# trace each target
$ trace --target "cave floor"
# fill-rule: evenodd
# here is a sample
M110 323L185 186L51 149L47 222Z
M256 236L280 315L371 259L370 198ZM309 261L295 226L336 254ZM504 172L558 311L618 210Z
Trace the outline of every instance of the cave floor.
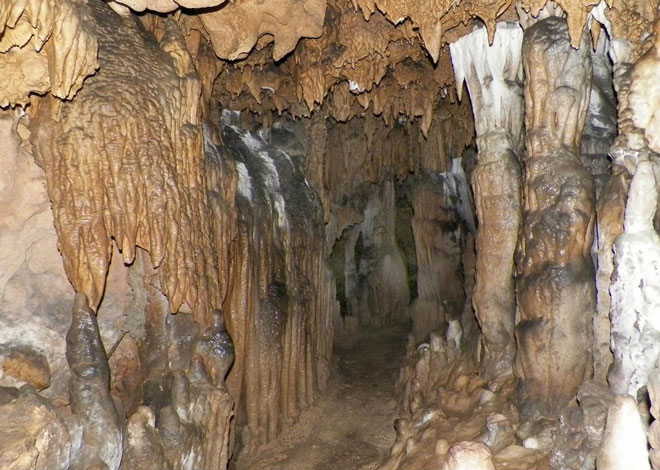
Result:
M298 423L284 430L280 439L264 447L254 456L239 455L230 467L234 470L369 470L374 468L388 452L395 439L394 421L397 417L397 407L393 395L394 384L405 357L405 347L410 324L399 324L377 329L356 333L350 343L342 342L335 346L334 364L327 389L315 405L302 412Z

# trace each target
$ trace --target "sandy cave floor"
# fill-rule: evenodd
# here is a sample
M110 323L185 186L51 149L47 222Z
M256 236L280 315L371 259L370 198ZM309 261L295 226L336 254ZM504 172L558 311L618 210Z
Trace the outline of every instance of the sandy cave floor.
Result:
M393 395L394 384L405 357L405 347L407 335L410 330L410 324L400 324L358 333L350 344L345 343L335 346L333 370L326 390L316 404L303 412L297 424L285 429L280 439L266 446L253 456L241 455L229 465L231 470L372 470L388 452L395 439L394 421L397 417L397 407Z

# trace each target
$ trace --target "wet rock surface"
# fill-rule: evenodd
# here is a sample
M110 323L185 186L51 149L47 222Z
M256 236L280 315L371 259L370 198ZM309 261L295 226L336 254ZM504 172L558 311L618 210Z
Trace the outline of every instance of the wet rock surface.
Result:
M523 41L523 59L525 74L525 104L526 144L522 233L517 258L517 300L519 320L516 327L517 349L515 373L521 380L523 399L531 405L528 411L534 413L555 412L571 400L584 378L590 376L592 369L590 356L591 320L595 308L594 269L590 254L595 220L595 191L592 177L582 165L579 156L580 143L589 101L592 70L586 37L579 51L571 48L565 21L552 16L526 29Z

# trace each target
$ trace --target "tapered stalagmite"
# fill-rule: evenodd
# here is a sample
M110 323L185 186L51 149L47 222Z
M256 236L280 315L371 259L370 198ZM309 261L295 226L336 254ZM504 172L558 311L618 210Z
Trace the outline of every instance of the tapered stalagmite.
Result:
M597 218L596 243L597 255L596 282L597 295L596 314L593 320L593 333L594 379L604 382L613 358L610 348L610 312L611 302L610 285L614 268L613 255L613 247L615 239L623 230L624 211L630 184L640 152L645 145L638 129L634 127L629 106L629 96L633 66L633 61L631 45L624 39L613 39L609 48L609 55L613 63L613 85L616 91L618 134L609 152L611 159L611 173L599 195L596 208ZM598 17L604 22L607 28L611 31L611 24L602 14Z
M479 224L476 239L476 283L473 302L483 335L484 354L482 372L491 377L511 373L514 354L514 329L515 299L513 273L514 256L521 218L520 187L520 166L518 158L522 142L522 73L520 55L523 32L517 24L499 23L496 31L493 46L488 47L487 34L484 28L475 31L451 45L452 60L457 82L460 90L464 79L467 84L474 114L478 151L478 163L473 173L472 180L477 216Z
M517 261L518 271L517 297L520 320L516 328L517 350L515 370L522 383L523 398L542 413L565 405L575 394L584 377L591 374L590 345L591 319L595 309L594 270L590 255L593 236L595 194L592 177L581 164L579 157L580 142L590 95L591 71L589 48L586 35L579 50L571 48L566 21L552 17L535 24L526 31L523 46L523 59L525 74L525 119L527 131L525 163L523 229Z
M70 432L72 436L71 470L85 470L89 468L98 468L94 465L104 465L109 470L117 470L121 461L123 440L120 419L110 393L110 371L105 349L101 340L95 315L87 305L87 299L84 294L78 293L75 300L72 323L67 335L67 343L66 356L71 370L70 393L73 416Z
M649 470L650 468L644 425L640 416L636 401L629 395L618 395L608 411L607 423L603 439L603 444L598 457L597 466L598 470L626 470L630 469L641 470Z
M657 184L650 161L641 161L638 165L631 184L624 219L624 232L617 237L614 247L614 258L615 270L610 290L612 296L611 319L612 337L611 344L614 357L614 363L608 375L610 386L615 393L625 393L636 396L639 389L647 384L650 372L654 368L660 349L660 323L657 312L657 306L660 301L660 238L653 228L653 218L656 212L657 198Z

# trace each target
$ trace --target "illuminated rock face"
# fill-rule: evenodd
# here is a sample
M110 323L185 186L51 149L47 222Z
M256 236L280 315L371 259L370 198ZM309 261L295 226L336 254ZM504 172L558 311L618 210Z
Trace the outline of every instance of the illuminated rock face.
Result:
M333 339L333 320L339 313L334 290L334 281L324 263L324 237L321 229L322 212L319 200L306 181L293 157L263 139L264 134L244 130L229 123L223 130L224 151L235 159L238 175L237 207L239 211L237 236L232 242L229 290L224 305L227 327L236 345L236 361L227 380L227 388L238 403L238 424L242 429L240 444L249 451L277 437L286 423L294 420L302 409L313 403L319 391L324 389L330 370ZM294 136L285 129L276 130L283 147L296 145Z
M611 320L612 340L611 345L614 357L614 362L608 376L609 383L614 392L636 396L639 389L647 385L649 374L654 367L660 350L658 343L660 336L660 326L654 306L658 303L658 271L660 264L660 238L653 227L653 219L655 215L657 202L657 184L652 165L649 161L643 161L638 164L631 184L624 219L624 232L617 237L614 247L614 259L615 269L611 288L612 299Z
M476 281L473 304L481 328L484 353L482 369L485 376L492 377L511 374L515 351L514 338L515 299L514 284L514 256L521 220L521 173L519 159L521 154L523 109L521 48L523 32L517 24L500 23L496 29L493 46L488 46L486 30L482 28L460 39L451 45L452 60L457 82L461 88L464 80L467 85L475 119L475 128L477 133L478 163L472 175L472 184L478 222L476 241Z
M603 439L603 443L597 462L598 470L621 470L631 468L646 470L650 469L648 450L644 426L635 399L627 395L619 395L609 408L607 416L607 425Z
M222 470L238 452L250 454L279 437L328 385L335 332L347 335L413 319L408 358L395 387L403 417L397 423L397 441L382 468L552 468L647 469L644 398L648 390L654 421L648 429L651 466L660 469L658 277L660 245L657 228L660 28L651 26L658 6L649 2L541 1L404 2L396 0L6 0L0 3L0 262L0 469ZM334 250L342 253L338 269L327 268ZM464 83L470 95L460 103ZM409 232L401 243L401 223Z
M19 387L27 383L31 384L47 398L59 404L68 401L68 369L64 355L66 331L70 320L73 292L62 267L62 260L57 250L57 236L55 231L43 173L35 163L29 142L22 140L17 131L19 124L17 116L10 112L3 112L0 121L0 132L4 143L2 154L2 171L0 175L0 209L3 215L0 219L0 361L0 386ZM44 358L45 366L35 370L25 358ZM36 382L38 370L51 371Z
M523 188L523 225L518 256L517 301L520 320L516 327L517 349L515 373L521 380L523 396L535 413L554 410L567 404L574 396L583 379L593 373L590 355L591 323L595 308L594 269L590 254L593 238L595 195L593 179L580 162L579 153L581 137L590 96L591 66L586 37L579 51L570 46L566 22L554 16L537 23L526 31L523 43L523 58L525 74L525 107L526 137L525 174Z

